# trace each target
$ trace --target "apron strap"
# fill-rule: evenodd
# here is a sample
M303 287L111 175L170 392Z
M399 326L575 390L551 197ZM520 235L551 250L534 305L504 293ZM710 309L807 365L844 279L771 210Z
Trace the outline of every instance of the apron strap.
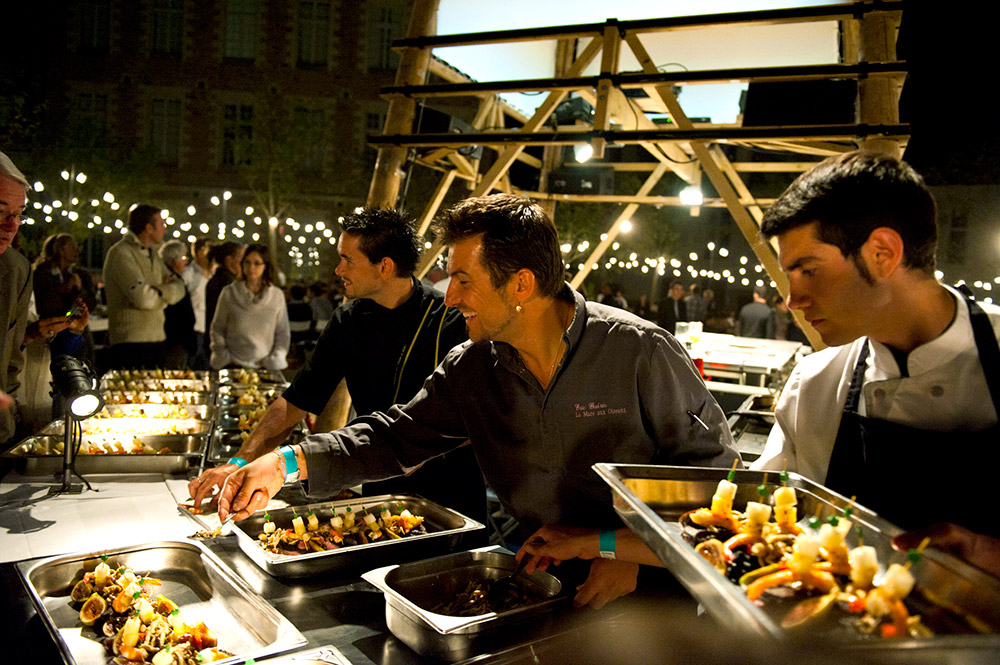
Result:
M987 314L972 298L967 296L966 301L969 310L972 329L980 360L998 418L1000 418L1000 349L994 331Z
M857 414L860 401L861 390L863 385L866 368L866 363L869 353L869 345L866 339L855 366L844 407L844 411Z

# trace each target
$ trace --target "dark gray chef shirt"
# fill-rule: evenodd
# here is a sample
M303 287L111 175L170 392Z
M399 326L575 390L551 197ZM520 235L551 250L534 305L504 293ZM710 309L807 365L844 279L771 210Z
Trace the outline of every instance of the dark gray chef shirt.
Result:
M359 418L342 430L310 436L302 442L307 463L309 494L323 495L365 481L402 474L424 460L447 451L469 439L487 481L506 508L528 530L550 523L600 528L617 526L609 488L590 467L597 462L634 463L729 467L739 456L725 417L681 345L666 331L625 311L585 300L567 285L559 297L575 302L575 316L564 337L568 349L548 389L543 390L513 347L504 343L468 342L454 348L409 403Z

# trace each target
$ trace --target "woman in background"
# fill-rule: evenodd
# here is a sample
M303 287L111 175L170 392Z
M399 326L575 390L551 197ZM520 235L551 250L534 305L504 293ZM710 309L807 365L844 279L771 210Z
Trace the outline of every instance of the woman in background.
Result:
M242 277L223 289L218 301L210 329L211 365L214 370L229 367L257 367L274 370L281 370L287 368L287 355L290 343L289 323L285 299L281 290L272 284L274 272L267 247L261 244L252 244L247 248L242 261Z
M79 319L79 307L76 316L72 314L75 306L85 305L89 312L96 308L96 287L92 276L85 270L78 270L74 267L80 256L80 250L74 238L68 232L48 236L43 243L41 253L35 263L33 277L33 290L39 319L61 316ZM53 357L64 354L72 355L93 365L94 357L93 343L89 330L83 329L82 336L74 334L67 329L59 333L49 342Z
M205 321L207 326L211 326L218 300L224 287L230 284L240 277L241 263L244 251L244 246L235 242L229 241L212 247L210 251L211 261L218 266L206 286L205 293Z

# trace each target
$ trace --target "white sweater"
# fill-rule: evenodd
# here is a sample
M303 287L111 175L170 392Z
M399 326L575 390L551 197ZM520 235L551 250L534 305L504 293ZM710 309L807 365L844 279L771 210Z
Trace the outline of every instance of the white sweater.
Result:
M287 354L290 343L289 323L284 295L280 289L270 285L259 295L252 295L243 280L239 280L223 288L210 329L211 367L217 369L233 364L245 367L261 367L266 369L281 370L287 368Z
M181 280L173 278L164 283L164 278L171 275L156 251L144 247L133 232L128 232L125 237L110 248L105 259L103 273L109 320L109 344L159 342L165 340L164 323L164 308L180 301L185 296L185 287Z

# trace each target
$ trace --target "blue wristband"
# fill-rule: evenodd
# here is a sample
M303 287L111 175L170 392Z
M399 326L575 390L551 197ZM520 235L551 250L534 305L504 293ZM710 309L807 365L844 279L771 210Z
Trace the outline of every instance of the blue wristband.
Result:
M245 459L238 457L231 457L227 462L227 464L233 464L240 468L241 468L249 463Z
M600 532L599 539L599 552L601 558L610 559L616 559L616 553L615 549L616 541L615 530L606 530Z
M290 446L283 446L278 449L278 451L284 459L286 470L286 477L298 471L298 465L294 449Z

